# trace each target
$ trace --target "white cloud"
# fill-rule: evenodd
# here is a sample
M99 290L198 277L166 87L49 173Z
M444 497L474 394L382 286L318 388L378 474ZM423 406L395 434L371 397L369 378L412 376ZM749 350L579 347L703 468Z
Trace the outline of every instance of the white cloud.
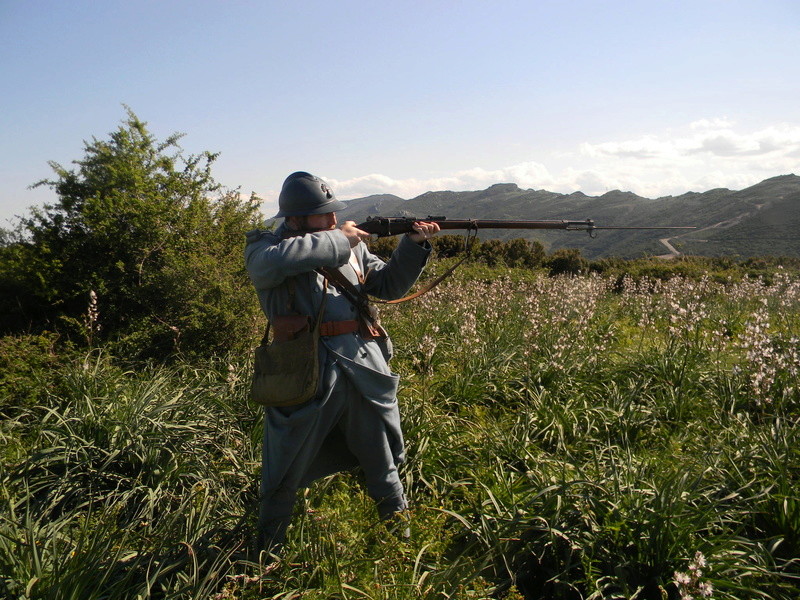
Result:
M601 173L603 181L621 189L628 189L642 195L656 196L711 189L715 187L741 189L771 176L800 171L800 126L789 124L777 124L751 131L743 130L730 120L721 118L694 121L685 130L646 135L633 139L581 144L578 153L569 156L576 170L580 170L580 165Z
M693 130L702 129L716 129L732 127L736 123L724 117L722 118L702 119L692 122L689 127Z
M585 143L580 146L580 153L591 158L611 157L639 159L644 158L676 161L694 154L703 154L720 157L730 157L744 155L785 155L797 151L800 146L800 127L788 124L772 126L752 132L739 132L734 130L730 121L720 119L695 121L689 127L690 131L676 134L648 135L634 140L612 141L593 144Z

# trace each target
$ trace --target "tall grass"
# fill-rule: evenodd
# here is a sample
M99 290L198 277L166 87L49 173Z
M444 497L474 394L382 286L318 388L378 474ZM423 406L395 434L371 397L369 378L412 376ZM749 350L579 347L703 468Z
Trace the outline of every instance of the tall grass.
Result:
M253 429L258 427L257 413L246 406L241 392L221 375L231 376L223 364L197 368L154 368L128 373L113 366L106 355L92 353L81 363L69 366L57 389L51 390L48 403L25 410L3 428L18 432L30 451L24 460L6 466L1 479L3 508L0 528L0 567L7 593L46 598L157 597L161 596L204 597L217 583L219 566L244 543L242 518L250 514L255 497L254 472L257 466Z
M383 310L398 351L393 367L403 376L401 400L409 458L402 471L411 503L412 540L401 543L378 518L356 471L318 481L302 495L284 550L270 561L247 554L259 470L260 413L246 403L248 358L235 356L199 364L125 370L100 350L61 366L51 388L38 404L17 407L0 425L4 451L0 487L0 592L8 597L55 598L525 598L660 599L712 593L714 598L797 598L800 594L800 398L799 386L800 282L788 276L735 282L601 278L485 277L454 279L414 303Z

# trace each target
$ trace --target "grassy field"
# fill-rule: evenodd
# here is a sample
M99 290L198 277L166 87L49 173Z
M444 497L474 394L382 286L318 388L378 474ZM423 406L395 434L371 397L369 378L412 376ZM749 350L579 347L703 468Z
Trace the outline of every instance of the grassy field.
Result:
M240 550L248 538L257 489L261 427L260 412L247 404L249 356L227 356L197 364L129 365L98 348L88 352L55 351L50 338L6 338L0 341L0 447L0 597L15 598L410 599L414 598L793 599L800 597L800 279L787 275L724 284L710 279L549 278L529 272L475 267L414 302L382 311L397 348L393 368L403 376L400 399L409 458L402 471L412 506L410 543L399 542L379 521L357 473L337 474L305 491L282 555L267 566L241 561Z

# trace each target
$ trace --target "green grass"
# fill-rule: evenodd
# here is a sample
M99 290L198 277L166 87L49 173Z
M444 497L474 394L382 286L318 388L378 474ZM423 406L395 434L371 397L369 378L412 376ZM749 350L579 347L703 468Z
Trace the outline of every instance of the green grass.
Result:
M746 280L725 284L708 279L624 280L615 277L549 278L481 269L457 277L414 303L384 309L384 320L396 343L395 370L402 374L401 404L409 457L401 472L411 501L411 542L399 543L379 520L357 473L344 473L317 482L303 494L282 555L267 565L244 560L258 487L261 417L246 401L250 358L241 355L167 367L127 364L100 351L42 358L43 344L17 338L4 343L16 352L4 377L13 393L2 400L0 495L0 596L12 598L351 599L506 598L674 599L712 583L714 599L793 599L800 596L800 412L798 342L800 335L800 282L780 274L767 282ZM707 563L698 575L698 551ZM25 350L41 360L25 360Z

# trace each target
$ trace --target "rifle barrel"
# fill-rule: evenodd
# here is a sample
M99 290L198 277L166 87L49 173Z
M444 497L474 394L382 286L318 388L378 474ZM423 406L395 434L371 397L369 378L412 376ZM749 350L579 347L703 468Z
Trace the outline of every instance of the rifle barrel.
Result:
M585 228L588 227L593 227L593 224L583 221L553 220L484 220L480 219L474 220L435 220L439 225L441 229L567 229L572 226Z
M654 229L658 230L685 229L696 229L696 226L593 226L592 229L619 229L623 230L628 229L645 229L650 230Z
M403 234L413 230L413 224L418 221L436 222L442 230L517 229L556 229L593 232L598 229L624 229L628 230L657 229L694 229L694 227L652 227L618 226L595 226L593 219L579 220L504 220L482 219L449 219L445 217L430 217L424 218L402 217L370 217L363 223L356 226L360 229L380 237Z

